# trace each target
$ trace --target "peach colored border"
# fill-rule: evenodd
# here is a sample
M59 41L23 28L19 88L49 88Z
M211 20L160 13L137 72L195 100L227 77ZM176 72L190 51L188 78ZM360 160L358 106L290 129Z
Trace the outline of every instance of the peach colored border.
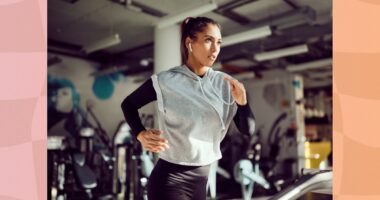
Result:
M333 88L333 105L334 109L333 130L334 180L334 188L333 186L334 199L345 200L352 200L356 199L365 200L380 199L379 179L380 177L380 136L379 132L380 96L380 80L379 76L380 72L380 28L378 20L380 19L380 1L374 0L333 0Z

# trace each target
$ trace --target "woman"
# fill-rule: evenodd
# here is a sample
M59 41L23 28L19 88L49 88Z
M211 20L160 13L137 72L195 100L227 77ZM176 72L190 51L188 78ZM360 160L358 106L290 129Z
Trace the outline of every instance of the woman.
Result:
M182 23L181 52L184 65L172 68L153 76L124 100L122 104L122 109L125 117L137 139L146 150L158 153L159 159L149 178L148 189L148 200L206 200L206 187L210 164L221 158L220 144L233 118L241 133L252 134L254 130L255 120L247 101L245 88L240 82L221 72L215 71L211 68L220 51L221 39L220 25L213 20L205 17L188 18ZM150 102L157 100L158 108L158 119L160 130L154 129L146 130L141 123L138 113L138 109Z

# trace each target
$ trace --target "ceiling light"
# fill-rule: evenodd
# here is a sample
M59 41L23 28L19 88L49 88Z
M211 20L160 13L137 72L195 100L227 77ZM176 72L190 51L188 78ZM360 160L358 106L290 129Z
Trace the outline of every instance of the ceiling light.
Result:
M309 62L304 63L296 65L290 65L286 67L286 70L292 72L305 71L303 70L314 69L323 68L332 66L332 59L330 58L326 59L323 59L315 61Z
M251 40L262 38L268 36L272 34L272 32L269 26L265 26L263 27L257 28L239 33L238 33L224 37L222 40L223 40L222 47L224 47L235 44L240 43Z
M258 53L254 55L254 59L258 61L262 61L289 56L294 55L305 53L309 52L308 51L308 46L305 44L301 45L299 45L276 50L266 52Z
M121 38L120 40L119 34L115 34L106 38L99 40L98 41L88 45L84 46L82 50L88 54L89 53L99 50L111 47L112 46L116 45L120 43L121 43Z

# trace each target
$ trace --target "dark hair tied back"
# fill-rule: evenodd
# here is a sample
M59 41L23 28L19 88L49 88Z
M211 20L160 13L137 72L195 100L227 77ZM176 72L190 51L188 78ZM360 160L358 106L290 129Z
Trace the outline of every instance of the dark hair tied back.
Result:
M196 34L200 32L203 32L205 27L209 24L212 24L218 26L220 30L222 26L212 19L205 17L195 17L197 18L192 17L188 17L182 22L181 29L181 51L182 63L186 63L188 56L188 50L185 43L187 37L189 37L192 39L196 39Z

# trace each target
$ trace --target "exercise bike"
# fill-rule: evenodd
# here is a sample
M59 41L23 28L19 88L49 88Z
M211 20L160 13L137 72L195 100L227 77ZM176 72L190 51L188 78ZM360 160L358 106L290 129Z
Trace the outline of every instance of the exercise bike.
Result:
M267 190L270 189L270 184L261 173L259 166L261 151L260 134L261 128L259 128L257 132L250 138L246 152L246 157L240 160L235 164L234 169L234 177L235 181L241 185L241 189L242 195L244 200L251 200L253 192L255 183L263 188Z
M138 200L147 200L147 185L149 177L154 167L153 155L142 148L140 144L136 139L132 137L131 130L128 124L124 121L119 123L119 125L113 139L113 150L115 158L113 176L113 192L117 199ZM142 121L145 127L153 126L152 116L142 116Z

